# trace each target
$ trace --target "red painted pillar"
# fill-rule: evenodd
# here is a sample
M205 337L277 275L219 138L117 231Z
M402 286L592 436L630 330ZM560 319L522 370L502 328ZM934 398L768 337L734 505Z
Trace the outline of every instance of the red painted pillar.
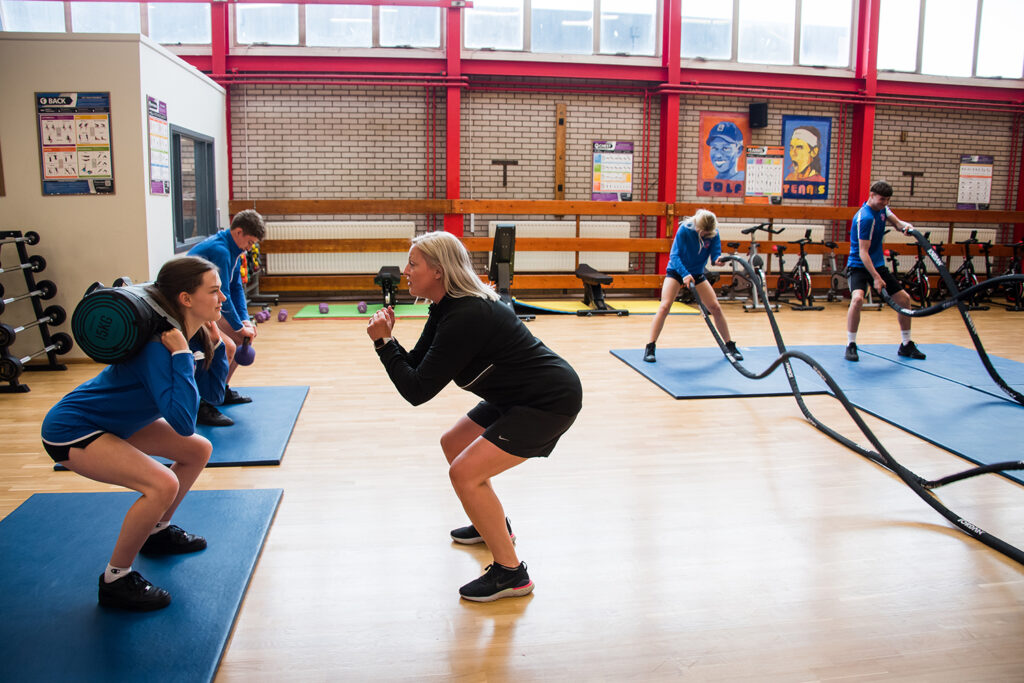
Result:
M226 60L228 49L228 21L229 3L223 2L212 2L210 5L211 17L211 70L214 75L226 74ZM229 198L234 200L232 146L232 129L230 99L230 85L221 82L226 91L226 104L225 109L226 125L227 163ZM226 220L230 221L230 211Z
M461 165L461 118L461 13L459 8L451 7L443 10L446 14L446 73L449 79L449 84L446 88L446 136L445 149L446 171L446 200L460 199ZM464 217L459 214L445 214L444 219L444 230L460 237L464 236Z
M659 178L657 196L659 202L675 203L678 198L678 171L680 94L671 87L680 85L681 73L681 0L665 0L663 20L663 48L662 52L663 84L668 87L660 94L659 151ZM663 215L657 218L657 237L662 238L668 236L668 218ZM663 274L668 264L668 253L658 253L656 261L657 272Z
M861 94L868 98L869 102L854 105L852 118L850 168L847 203L852 206L858 206L866 199L872 180L872 159L875 122L875 105L871 101L877 93L877 63L878 25L880 0L859 0L858 35L856 55L856 76L861 84Z
M1015 211L1024 211L1024 143L1021 143L1021 148L1018 154L1019 158L1019 165L1017 179ZM1024 239L1024 224L1014 224L1013 233L1013 241L1015 242ZM1021 130L1022 117L1019 115L1014 118L1014 126L1017 128L1015 137L1019 142L1024 135L1024 131Z

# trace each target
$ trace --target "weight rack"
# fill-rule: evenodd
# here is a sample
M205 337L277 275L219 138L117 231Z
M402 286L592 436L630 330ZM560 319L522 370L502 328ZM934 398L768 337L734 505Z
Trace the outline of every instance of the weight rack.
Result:
M67 369L65 365L58 362L55 337L50 335L49 322L38 322L47 316L40 302L39 287L34 276L34 272L41 272L45 267L45 262L41 257L29 255L26 245L39 243L39 235L31 231L24 233L20 231L0 231L0 266L2 266L3 247L14 243L18 257L18 265L0 268L0 276L20 270L24 277L27 288L25 293L34 293L29 296L17 295L14 300L29 299L36 319L36 323L30 323L20 327L35 327L40 334L48 361L46 364L31 364L23 366L22 371L62 371ZM30 390L27 384L19 382L20 371L14 372L3 371L3 375L13 374L13 377L0 376L0 381L7 381L6 385L0 384L0 393L24 393ZM0 361L6 360L10 355L7 348L14 343L15 339L11 338L8 345L0 346ZM3 286L0 282L0 301L8 301ZM34 356L42 355L42 352L37 352ZM68 335L55 335L60 338Z

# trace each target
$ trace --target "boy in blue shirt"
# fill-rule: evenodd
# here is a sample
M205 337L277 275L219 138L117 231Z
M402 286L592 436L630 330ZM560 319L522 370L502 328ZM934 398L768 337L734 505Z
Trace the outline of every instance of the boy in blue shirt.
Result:
M218 324L227 349L230 364L227 379L228 385L238 365L234 360L235 350L247 337L252 344L256 335L256 330L249 317L245 292L241 280L241 264L246 252L266 236L263 217L253 209L246 209L235 215L228 230L219 231L191 249L188 254L205 258L216 265L220 274L222 292L226 298ZM200 424L215 426L230 426L234 422L212 404L204 400L200 406L198 420ZM251 402L251 398L241 394L225 385L223 405Z
M906 233L913 228L911 224L901 221L887 208L894 190L886 181L877 181L871 186L869 197L853 219L850 237L850 254L847 262L849 273L849 284L851 299L847 317L848 345L845 352L845 359L854 362L859 361L856 340L866 290L870 286L879 291L884 287L895 302L906 309L911 306L910 296L885 266L883 239L886 222ZM927 358L911 339L911 317L898 314L898 322L901 332L901 344L897 350L898 356L921 360Z
M740 362L744 358L732 340L727 323L713 288L704 275L704 269L709 258L717 265L721 265L721 241L717 229L717 219L714 213L700 208L692 218L684 218L679 224L673 243L663 285L661 300L652 324L649 342L645 348L643 361L656 363L656 343L672 305L682 286L694 283L702 302L714 319L716 328L726 343L727 352Z

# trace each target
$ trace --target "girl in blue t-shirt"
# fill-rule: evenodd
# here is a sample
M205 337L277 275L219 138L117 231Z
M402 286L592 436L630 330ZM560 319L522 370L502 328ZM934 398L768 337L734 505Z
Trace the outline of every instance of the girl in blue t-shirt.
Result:
M656 344L671 308L681 288L693 283L702 302L712 316L718 333L726 342L726 350L741 362L743 358L731 336L726 320L713 288L704 275L704 269L709 259L716 265L721 265L721 239L717 231L717 219L714 213L700 208L692 218L685 218L679 223L670 254L659 307L653 319L648 343L645 347L643 361L656 363Z
M46 415L41 429L44 448L54 461L87 478L130 488L141 494L126 514L107 568L99 579L99 602L106 606L143 611L159 609L170 604L170 595L131 570L136 554L163 555L194 552L206 548L206 540L169 523L174 512L212 455L210 441L194 433L200 397L219 404L229 364L217 325L223 300L217 268L205 259L185 255L166 262L148 292L174 319L175 327L150 341L137 355L122 363L111 365L61 399ZM158 456L174 461L169 469L149 456Z

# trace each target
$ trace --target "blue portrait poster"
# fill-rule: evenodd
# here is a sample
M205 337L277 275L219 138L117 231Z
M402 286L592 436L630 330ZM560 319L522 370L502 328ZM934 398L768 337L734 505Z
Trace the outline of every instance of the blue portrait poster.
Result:
M784 147L784 161L783 198L792 199L828 199L828 189L830 146L831 118L784 115L782 119L782 143Z

